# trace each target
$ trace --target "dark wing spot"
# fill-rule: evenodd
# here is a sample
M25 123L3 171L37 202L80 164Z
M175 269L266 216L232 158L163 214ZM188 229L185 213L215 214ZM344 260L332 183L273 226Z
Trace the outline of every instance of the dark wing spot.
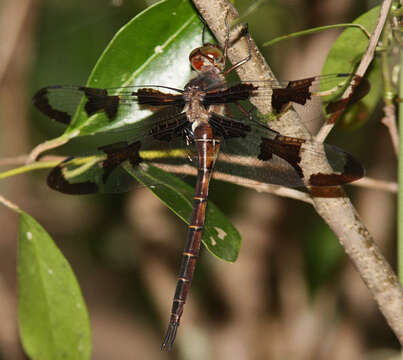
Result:
M84 107L86 112L89 117L99 111L104 111L110 120L113 120L116 116L118 110L119 100L119 96L115 95L109 95L105 89L102 89L83 87L78 88L84 92L88 100Z
M47 183L49 187L64 194L77 195L92 194L97 192L98 190L97 184L89 181L85 182L77 183L71 183L67 181L62 172L64 161L60 164L51 170L51 171L48 175L47 179ZM66 161L71 160L70 158Z
M339 174L335 173L327 174L322 173L312 174L309 180L309 184L313 186L336 186L355 181L361 178L365 175L365 171L361 163L357 160L351 155L345 152L345 163L343 171Z
M305 105L306 101L311 99L311 95L310 88L313 81L317 78L312 77L306 79L291 81L288 83L287 87L283 88L273 88L272 101L272 107L277 113L282 112L283 108L291 102L297 103L301 105Z
M137 96L138 104L143 105L156 106L179 105L184 105L185 101L182 95L178 95L165 93L154 89L146 88L142 88L137 91L132 93L133 96Z
M324 198L337 198L346 197L346 193L342 187L335 186L329 187L319 187L313 186L309 188L310 192L313 197Z
M281 158L289 163L296 171L301 178L303 178L302 170L299 164L301 160L300 153L301 146L306 140L278 135L277 135L275 139L271 139L262 137L260 145L260 152L257 159L264 161L271 161L273 154Z
M237 101L246 100L250 98L253 94L253 91L259 88L251 84L245 84L239 84L223 90L213 90L206 92L203 98L203 105L206 106L216 104L221 104L232 103Z
M48 88L41 88L33 97L33 103L37 108L39 110L48 117L65 124L70 124L71 120L71 116L67 112L58 110L52 107L50 104L48 96Z
M343 111L346 107L356 103L369 93L370 89L370 85L369 81L365 78L356 75L353 79L352 86L352 93L347 97L341 99L337 101L331 102L326 106L326 112L329 114L335 113L341 111Z
M112 172L115 168L128 159L132 166L135 167L142 162L139 152L141 145L140 141L135 142L129 145L125 141L116 143L100 147L99 150L103 151L107 154L107 158L102 162L102 167L104 168L103 181L105 183Z

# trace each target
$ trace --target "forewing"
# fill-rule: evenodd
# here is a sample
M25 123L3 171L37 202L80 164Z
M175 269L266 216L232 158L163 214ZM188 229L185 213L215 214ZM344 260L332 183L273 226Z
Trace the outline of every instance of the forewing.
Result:
M308 78L290 81L244 81L231 85L226 88L218 88L209 90L204 101L206 105L217 104L227 104L236 101L241 102L248 99L252 100L255 104L260 103L266 103L270 100L274 115L280 114L287 110L292 105L300 105L306 108L312 108L317 104L319 105L324 104L326 114L331 114L339 111L343 111L346 107L357 102L368 93L370 87L369 83L366 79L356 75L350 74L334 74L332 75L316 76ZM354 91L349 95L343 98L343 92L350 83ZM331 94L331 101L328 100Z
M160 86L133 86L118 88L105 89L80 86L50 86L41 89L34 94L33 99L33 103L42 113L50 118L67 125L70 125L71 121L81 102L84 104L83 109L88 117L98 113L105 114L109 122L113 122L116 118L119 111L126 111L157 110L167 106L176 106L183 107L184 101L181 94L181 90L177 89Z

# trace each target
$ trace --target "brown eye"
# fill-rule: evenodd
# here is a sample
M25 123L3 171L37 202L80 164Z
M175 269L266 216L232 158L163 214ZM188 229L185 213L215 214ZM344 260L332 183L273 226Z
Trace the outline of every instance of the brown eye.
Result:
M189 59L193 59L191 58L193 57L198 53L200 52L200 48L195 48L197 49L192 50L189 56Z
M217 69L214 71L221 71L225 64L225 60L223 54L221 50L217 45L211 44L205 44L205 45L192 51L189 57L191 63L193 68L197 71L202 71L202 69L206 70L208 68L212 69L213 68Z
M202 49L202 54L207 57L215 61L221 62L223 57L223 54L221 50L215 45L207 45L209 46L204 46Z

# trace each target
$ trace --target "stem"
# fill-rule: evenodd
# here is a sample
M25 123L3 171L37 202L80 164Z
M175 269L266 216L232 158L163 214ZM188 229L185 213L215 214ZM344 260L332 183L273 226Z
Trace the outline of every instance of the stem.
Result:
M18 213L22 212L21 211L17 205L0 195L0 204L1 204Z
M365 28L365 27L360 24L347 23L343 23L341 24L337 24L318 27L313 28L281 36L264 43L262 47L270 46L275 44L281 41L289 39L316 33L326 30L338 28L355 27L357 27L361 29L368 38L370 38L370 34L369 33Z
M56 165L60 163L60 161L49 161L47 162L37 162L19 167L3 172L0 172L0 179L2 179L13 176L28 172L34 170L51 168L56 166Z
M391 77L389 69L389 55L390 57L389 50L388 41L390 34L390 23L386 21L382 36L382 44L385 50L381 52L381 64L382 74L384 85L384 100L386 105L390 105L393 104L394 92L393 87L391 83Z
M393 100L395 96L395 91L392 85L391 80L392 77L389 70L390 45L389 38L391 35L391 26L389 21L386 21L384 29L382 35L382 46L384 49L381 53L381 64L382 74L384 86L384 94L383 96L385 104L384 109L385 116L383 117L382 122L388 129L396 156L398 157L399 151L399 139L398 132L396 124L395 107Z

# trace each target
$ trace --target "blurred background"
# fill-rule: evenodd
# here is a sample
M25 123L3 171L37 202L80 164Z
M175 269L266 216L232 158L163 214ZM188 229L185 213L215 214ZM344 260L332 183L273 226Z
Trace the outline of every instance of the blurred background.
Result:
M38 220L50 234L73 267L88 306L93 332L93 359L229 359L233 360L288 359L325 359L329 360L390 359L398 354L399 344L337 240L311 206L297 201L244 189L227 183L212 182L210 199L233 221L243 238L239 259L233 264L221 262L202 249L190 295L179 330L174 353L160 353L159 348L167 323L187 227L145 188L137 188L127 194L74 197L53 192L46 185L46 171L38 171L0 181L0 193ZM63 127L46 119L33 109L30 98L36 89L49 84L84 84L97 59L118 29L152 2L136 0L0 0L0 159L25 155L36 145L62 133ZM246 19L252 36L260 44L275 37L314 26L349 22L379 2L359 0L271 0ZM16 312L16 255L18 220L16 213L0 206L0 359L25 359L18 336ZM394 181L396 161L387 131L381 123L381 106L368 122L354 132L336 128L328 141L354 154L362 161L370 177ZM280 79L292 79L319 74L327 53L340 31L327 32L284 42L265 50L266 58ZM395 195L384 191L347 186L347 190L364 222L389 261L395 268ZM242 15L253 2L237 0L236 5Z

